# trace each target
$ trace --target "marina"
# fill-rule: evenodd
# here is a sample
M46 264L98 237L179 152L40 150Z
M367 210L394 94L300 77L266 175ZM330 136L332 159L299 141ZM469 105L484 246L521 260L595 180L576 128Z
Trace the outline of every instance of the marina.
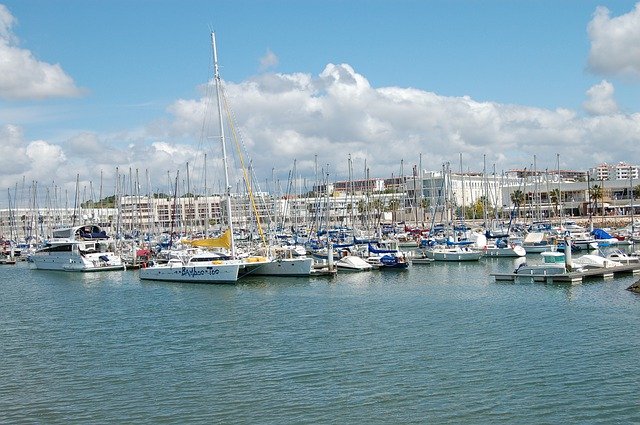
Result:
M344 2L93 2L5 0L0 4L0 183L0 424L542 424L640 424L640 197L639 54L640 0L585 2L366 2Z

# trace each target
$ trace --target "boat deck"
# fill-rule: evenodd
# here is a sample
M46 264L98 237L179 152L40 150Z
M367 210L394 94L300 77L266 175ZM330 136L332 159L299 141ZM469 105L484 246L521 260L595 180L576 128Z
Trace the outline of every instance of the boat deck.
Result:
M572 271L560 274L527 274L505 273L491 273L496 281L514 281L517 279L539 281L549 283L563 283L576 284L581 283L584 278L598 278L609 279L613 278L615 274L630 273L635 275L640 273L640 264L629 264L614 267L587 269L589 270Z

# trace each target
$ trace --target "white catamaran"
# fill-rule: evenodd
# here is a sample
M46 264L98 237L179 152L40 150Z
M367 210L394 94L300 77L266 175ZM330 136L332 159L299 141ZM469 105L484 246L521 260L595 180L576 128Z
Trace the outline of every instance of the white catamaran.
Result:
M228 227L219 238L210 239L203 243L206 248L226 248L230 254L226 255L211 251L205 251L194 254L188 254L172 260L167 263L154 265L140 270L139 278L146 280L156 280L186 282L215 283L222 283L237 282L239 275L240 269L244 267L244 261L237 259L233 237L233 225L231 216L230 186L225 141L220 90L220 77L219 72L215 35L212 31L211 38L213 51L214 73L214 80L216 89L219 118L220 135L224 173L226 211L227 213ZM255 262L261 262L260 258Z

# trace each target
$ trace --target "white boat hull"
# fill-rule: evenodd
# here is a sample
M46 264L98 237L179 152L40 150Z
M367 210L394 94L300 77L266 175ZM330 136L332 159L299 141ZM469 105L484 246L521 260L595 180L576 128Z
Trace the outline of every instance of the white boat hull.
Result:
M120 257L111 252L82 255L70 252L52 253L45 252L41 253L35 252L30 258L34 268L41 270L66 271L75 272L95 272L102 271L123 270L125 267ZM106 257L107 261L103 261Z
M218 264L181 265L168 263L140 269L139 274L140 279L147 280L199 283L227 283L236 282L238 279L241 261L234 261L232 262L222 262Z
M244 264L244 268L241 272L242 276L248 275L289 276L310 276L313 264L313 258L307 257L294 257L296 258L274 259L266 262L250 263Z
M343 257L335 262L335 265L339 270L344 271L356 272L365 271L369 271L373 269L373 265L369 264L363 259L357 256L347 256Z
M479 260L482 256L482 251L467 250L461 249L447 249L449 248L437 249L430 250L425 250L425 256L432 259L436 261L475 261Z
M483 255L486 257L522 257L526 255L527 251L521 246L517 245L513 247L502 247L504 248L496 247L488 247L485 249L483 249Z
M526 254L535 253L541 253L546 251L550 251L557 248L555 247L557 246L550 244L541 244L531 245L523 244L522 246L525 250Z
M548 264L528 265L524 264L516 270L515 273L518 276L550 276L566 274L566 269L564 265L560 264Z

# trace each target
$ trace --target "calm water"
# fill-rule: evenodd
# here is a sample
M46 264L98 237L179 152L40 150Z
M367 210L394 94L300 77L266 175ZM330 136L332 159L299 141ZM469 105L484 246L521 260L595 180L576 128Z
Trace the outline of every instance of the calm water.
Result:
M487 259L475 264L448 264L416 265L406 271L343 274L335 278L255 278L233 285L172 284L139 281L136 271L77 274L31 270L27 264L0 267L0 423L187 423L494 423L640 423L640 296L623 290L638 278L627 276L610 280L592 280L576 286L494 282L488 273L511 270L515 263L509 259Z

